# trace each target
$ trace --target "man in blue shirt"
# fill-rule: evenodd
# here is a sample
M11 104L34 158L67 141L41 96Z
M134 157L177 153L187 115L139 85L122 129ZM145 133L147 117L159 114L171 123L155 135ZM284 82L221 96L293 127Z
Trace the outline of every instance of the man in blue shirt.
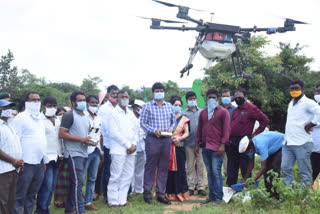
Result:
M284 134L277 132L270 131L268 132L264 132L259 134L252 139L250 139L246 136L241 139L239 146L239 153L244 153L249 156L250 159L248 168L245 176L242 182L246 182L250 175L254 167L254 159L255 153L260 155L261 164L261 168L257 174L254 179L256 181L260 178L263 173L264 175L264 179L266 188L272 197L279 199L279 195L275 192L272 191L272 184L273 176L270 174L268 174L268 171L272 170L278 174L278 176L280 175L281 165L281 155L282 147L284 140Z

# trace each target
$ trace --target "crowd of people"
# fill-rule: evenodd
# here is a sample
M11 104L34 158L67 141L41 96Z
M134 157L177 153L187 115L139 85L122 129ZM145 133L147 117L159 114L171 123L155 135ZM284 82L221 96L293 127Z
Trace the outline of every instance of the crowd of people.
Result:
M92 202L101 195L105 203L114 209L129 205L127 199L134 194L143 194L144 201L148 204L154 204L152 190L155 185L155 197L158 202L168 205L173 201L186 201L193 195L207 196L206 189L206 179L209 187L208 197L201 204L221 205L223 197L223 174L227 176L226 185L231 186L238 183L239 169L242 176L242 183L252 176L256 155L260 155L261 167L252 180L257 181L264 174L265 185L271 196L279 200L279 196L272 186L272 179L282 173L286 185L293 182L293 168L296 161L303 188L310 188L320 172L320 84L314 90L314 101L305 96L303 80L295 80L290 83L290 92L292 99L288 106L285 134L268 130L269 119L258 107L248 101L246 89L238 88L233 92L228 89L219 92L213 88L206 91L207 106L201 110L197 105L197 95L191 91L186 93L187 108L182 111L183 102L180 96L172 96L169 102L164 101L165 93L164 84L157 82L152 87L153 100L147 103L137 99L130 107L128 92L120 90L114 85L108 86L106 96L101 100L95 95L86 95L80 91L74 91L70 97L71 109L59 107L56 98L50 96L43 98L36 92L28 93L16 116L12 114L15 103L11 101L8 93L0 93L0 213L7 214L35 213L42 214L50 214L49 207L54 196L54 206L65 208L65 213L79 214L98 209ZM85 181L87 177L84 196L82 190Z

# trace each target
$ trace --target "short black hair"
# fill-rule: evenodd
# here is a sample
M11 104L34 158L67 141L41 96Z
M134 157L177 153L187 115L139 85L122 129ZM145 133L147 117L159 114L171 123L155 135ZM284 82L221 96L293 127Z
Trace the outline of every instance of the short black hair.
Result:
M107 92L108 93L110 93L112 89L113 90L119 90L119 88L115 85L110 85L109 87L108 85Z
M234 94L237 92L239 92L243 94L245 96L247 96L247 91L243 88L240 87L240 88L235 89Z
M300 85L301 89L304 89L304 82L302 80L299 79L291 81L290 85L292 85L296 84Z
M26 96L25 97L25 102L29 101L29 96L33 94L35 94L39 95L39 93L35 92L31 91L33 92L28 92Z
M25 99L20 99L18 107L18 112L22 112L24 110L25 106Z
M56 113L57 116L61 111L67 112L65 108L63 107L58 107Z
M218 92L215 88L212 88L208 90L206 94L206 96L207 98L209 94L214 94L218 97L219 97L219 93Z
M222 94L226 93L230 93L231 96L232 93L230 89L223 89L221 93Z
M7 92L1 92L0 95L0 99L3 99L10 98L10 94Z
M159 82L157 82L153 84L152 88L152 92L153 92L157 89L161 89L165 90L165 88L163 84Z
M42 105L46 106L48 103L53 104L57 104L56 98L51 96L46 97L43 101L42 104Z
M81 91L77 91L79 90L75 91L71 94L70 98L71 102L76 102L76 97L79 95L84 95L85 97L85 93Z
M189 90L186 94L186 100L190 99L189 98L194 96L197 97L195 93L196 92L190 91Z
M121 94L127 93L128 92L124 90L120 90L117 95L117 97Z
M180 101L182 106L183 104L183 103L180 96L174 95L175 96L171 96L170 101L170 102L173 106L176 101Z
M99 104L99 100L98 96L94 95L89 95L87 96L86 97L86 102L89 103L91 98L93 98L97 100Z

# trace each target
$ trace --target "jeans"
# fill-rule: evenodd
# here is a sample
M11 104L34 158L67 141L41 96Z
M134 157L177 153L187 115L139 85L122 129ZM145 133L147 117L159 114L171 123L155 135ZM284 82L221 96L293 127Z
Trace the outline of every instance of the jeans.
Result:
M86 169L87 175L87 180L85 198L85 205L88 205L92 203L93 199L95 184L97 176L98 169L100 160L100 152L98 148L96 148L92 153L88 155L88 158L85 169Z
M14 209L14 214L20 214L22 213L22 209L24 210L24 214L32 214L37 193L38 193L40 188L40 184L42 183L44 176L44 165L43 163L37 164L29 164L25 163L24 166L24 170L23 174L19 175L18 178L16 189L16 199Z
M221 170L223 162L224 155L218 156L216 155L216 151L213 151L208 149L202 148L202 153L203 159L207 169L207 173L209 190L209 199L218 199L222 200L223 196L223 180Z
M83 200L82 189L85 177L86 172L85 169L86 163L88 158L82 157L70 157L70 155L67 159L69 167L70 173L70 185L69 187L68 196L65 208L65 213L71 213L75 211L80 214L81 213L85 213L84 202Z
M55 161L53 160L46 164L46 169L43 181L39 193L38 191L37 202L37 206L36 213L41 214L49 214L49 208L54 190L56 185L58 174L59 165L60 161Z
M103 188L102 186L103 191L104 201L106 202L108 199L108 186L110 175L111 157L110 153L110 149L103 147L104 151L104 159L103 163L102 178L102 182Z
M320 172L320 153L316 152L312 152L311 157L312 174L313 182L315 181L318 176Z
M312 142L308 142L304 144L299 146L293 146L283 145L282 150L282 157L281 166L282 174L285 179L285 184L289 184L293 182L294 179L292 170L296 160L298 165L300 178L301 178L301 183L306 187L311 187L312 181L310 163L310 157L312 150L313 144Z

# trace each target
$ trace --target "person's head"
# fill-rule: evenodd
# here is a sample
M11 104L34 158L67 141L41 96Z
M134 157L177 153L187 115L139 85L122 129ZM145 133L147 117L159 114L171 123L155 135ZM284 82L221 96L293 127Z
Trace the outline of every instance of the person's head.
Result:
M293 80L290 84L290 94L293 98L297 98L301 96L303 94L304 90L304 82L301 80Z
M70 98L71 102L73 108L80 111L84 111L86 108L86 100L85 93L81 91L75 91L71 94Z
M187 107L188 106L190 108L196 107L197 103L197 97L195 93L196 92L190 91L189 90L186 94Z
M170 99L170 103L172 104L174 113L178 114L179 112L180 114L181 110L183 104L181 98L182 97L176 96L172 96Z
M36 92L31 92L27 93L27 94L25 98L25 102L29 102L40 103L40 95Z
M164 98L165 92L165 88L163 84L159 82L157 82L153 84L152 89L152 94L155 100L163 100Z
M320 104L320 84L319 84L315 87L314 94L314 98L318 104L319 102Z
M107 89L107 94L106 96L110 102L114 104L117 103L117 97L119 90L119 88L118 87L114 85L110 85Z
M45 98L42 103L43 111L46 116L51 117L55 115L57 110L57 103L56 98L52 97L53 96L49 96Z
M211 110L216 108L218 104L218 100L219 94L217 90L213 88L212 88L208 90L206 94L207 103L208 105L208 109L210 109Z
M237 88L234 92L234 99L236 103L238 106L242 106L246 101L247 95L247 91L243 88Z
M242 138L239 143L239 153L243 153L249 156L249 158L252 158L255 151L255 148L253 142L251 138L247 136L246 136Z
M18 112L24 112L24 111L26 108L26 101L24 99L20 99L18 107Z
M132 104L133 111L137 113L139 116L140 114L140 112L142 108L145 103L146 102L141 101L143 100L137 100L137 98L134 102L133 106Z
M7 92L4 92L0 93L0 99L6 99L4 100L10 101L11 99L10 98L10 94Z
M56 112L56 116L62 116L63 114L67 112L65 108L63 107L58 107Z
M7 101L6 99L1 99L0 102L0 118L4 120L5 121L7 121L12 115L12 107L15 106L15 103Z
M95 95L89 95L86 97L87 107L88 111L92 113L92 114L96 114L98 110L99 100L99 98Z
M41 104L40 101L40 95L38 93L34 92L30 92L26 95L25 100L25 108L28 113L31 114L32 117L38 117L40 113Z
M230 104L231 102L231 90L227 89L223 89L221 95L221 100L222 104L226 106Z
M127 92L123 90L122 90L120 91L119 92L117 98L118 104L120 107L124 109L125 108L129 105L129 96Z

